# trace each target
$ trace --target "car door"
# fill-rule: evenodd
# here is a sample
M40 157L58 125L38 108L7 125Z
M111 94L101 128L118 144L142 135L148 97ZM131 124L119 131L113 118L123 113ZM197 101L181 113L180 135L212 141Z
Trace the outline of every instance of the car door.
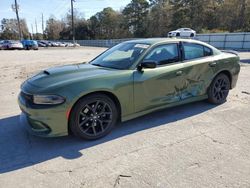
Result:
M144 69L140 71L135 69L134 73L134 104L135 112L138 112L151 109L182 100L180 97L182 92L183 84L182 69L183 65L180 61L179 43L173 43L171 44L166 44L158 46L151 50L145 57L142 61L153 61L158 63L157 67L153 69Z
M182 42L183 58L183 77L185 85L182 91L182 99L183 99L205 95L213 77L214 73L214 63L213 50L208 47L204 46L200 44L184 42L183 44Z
M185 28L183 30L183 36L185 37L189 37L190 35L191 34L189 29Z
M181 37L185 37L185 30L184 29L180 29L180 35Z

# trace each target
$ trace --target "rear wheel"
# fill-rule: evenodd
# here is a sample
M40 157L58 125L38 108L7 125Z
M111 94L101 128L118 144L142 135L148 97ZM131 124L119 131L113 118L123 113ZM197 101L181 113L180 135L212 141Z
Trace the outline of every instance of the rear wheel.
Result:
M227 75L226 75L222 73L215 77L215 78L211 84L208 91L208 100L210 103L217 104L221 104L225 102L227 98L230 88L230 81Z
M118 119L118 111L115 104L108 96L101 94L92 94L94 95L87 96L79 100L73 109L71 113L69 126L74 135L81 138L91 140L97 139L102 137L108 134L112 129L115 125Z

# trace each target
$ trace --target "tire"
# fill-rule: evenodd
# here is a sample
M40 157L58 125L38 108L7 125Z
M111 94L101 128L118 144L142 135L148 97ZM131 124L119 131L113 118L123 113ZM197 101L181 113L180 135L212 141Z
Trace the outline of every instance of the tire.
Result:
M190 37L194 37L194 33L191 33Z
M229 93L230 87L230 80L228 76L222 73L218 75L217 75L212 82L208 90L208 101L213 104L221 104L225 102L226 102L227 97Z
M180 33L178 33L177 32L176 37L180 37Z
M116 105L112 99L107 96L103 94L94 94L81 98L76 104L73 108L70 115L69 126L70 129L74 135L80 138L88 140L94 140L105 136L111 132L112 128L116 125L118 118L118 111Z
M29 46L25 46L26 51L27 50L30 50L30 47Z

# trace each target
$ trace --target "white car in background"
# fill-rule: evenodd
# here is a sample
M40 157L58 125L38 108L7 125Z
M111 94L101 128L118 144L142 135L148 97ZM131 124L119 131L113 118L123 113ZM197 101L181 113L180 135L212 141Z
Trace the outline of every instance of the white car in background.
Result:
M4 40L2 44L2 49L6 50L13 49L23 49L23 45L20 41L8 40Z
M181 28L174 31L170 31L168 34L168 37L195 37L196 35L196 31L193 30L189 28Z

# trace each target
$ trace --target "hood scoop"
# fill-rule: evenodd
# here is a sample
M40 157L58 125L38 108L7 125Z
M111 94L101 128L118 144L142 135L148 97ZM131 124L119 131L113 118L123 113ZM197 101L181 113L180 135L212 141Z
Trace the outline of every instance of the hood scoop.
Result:
M42 72L46 75L57 75L62 74L73 73L77 71L78 70L79 70L78 66L74 65L67 65L63 66L53 67L45 70Z
M49 75L51 74L46 70L44 70L43 73Z

